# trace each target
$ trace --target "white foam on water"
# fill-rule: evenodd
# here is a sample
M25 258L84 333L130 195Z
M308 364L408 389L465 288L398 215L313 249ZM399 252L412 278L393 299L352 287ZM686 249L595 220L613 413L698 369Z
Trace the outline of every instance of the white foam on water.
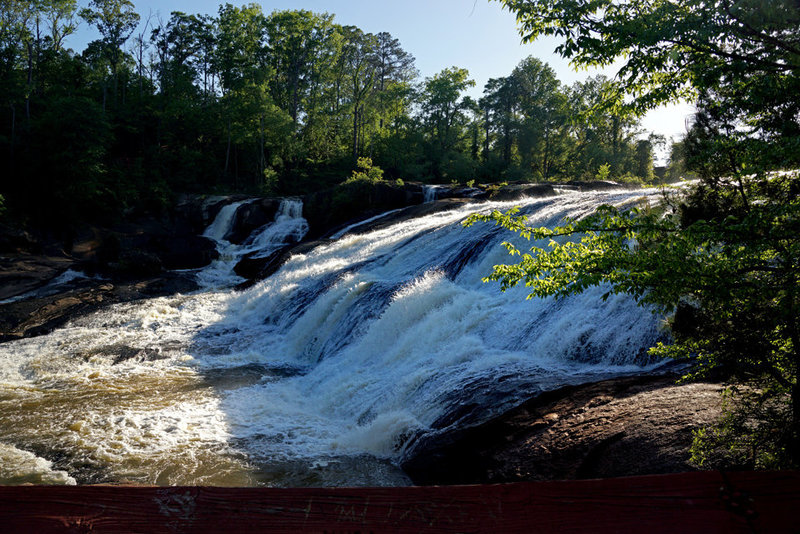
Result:
M525 300L525 287L501 293L496 285L480 283L494 264L510 261L500 241L511 240L523 248L531 245L485 223L464 230L459 223L471 212L522 205L534 225L550 225L592 212L601 202L623 206L656 192L639 190L604 193L567 193L551 198L466 205L356 235L351 234L291 258L269 278L242 292L217 290L119 305L77 320L49 335L0 345L0 402L10 410L0 421L5 440L23 448L28 443L76 455L76 463L89 459L112 477L168 483L216 480L284 485L297 466L348 465L342 458L399 460L407 439L415 434L468 421L472 423L543 389L650 369L654 365L643 352L660 335L658 319L621 294L601 300L607 288L592 288L574 298ZM349 478L344 468L332 483L397 484L380 462L381 478ZM274 223L297 227L298 205L289 205ZM40 437L27 425L35 408L37 425L58 428L52 435ZM276 241L260 232L245 247L272 246ZM165 471L170 462L186 466L184 476ZM271 479L254 481L253 474L270 470ZM12 421L23 422L11 432Z
M52 485L76 485L76 481L67 472L59 470L53 468L53 463L30 452L22 450L10 445L0 443L0 484L5 485L37 484Z
M302 215L303 205L301 200L288 198L281 201L273 222L267 224L256 230L241 244L231 243L224 239L233 227L239 207L253 201L249 200L234 203L224 206L213 222L206 230L204 235L216 241L219 258L197 273L196 278L199 285L205 289L225 289L245 280L232 272L235 265L246 255L257 257L266 257L286 246L301 241L308 231L309 225Z

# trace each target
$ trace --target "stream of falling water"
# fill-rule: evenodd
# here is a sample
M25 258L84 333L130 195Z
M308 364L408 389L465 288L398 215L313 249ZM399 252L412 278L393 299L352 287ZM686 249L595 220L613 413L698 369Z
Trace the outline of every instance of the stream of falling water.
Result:
M501 242L511 235L488 224L465 229L459 224L470 212L521 206L535 225L554 225L566 217L585 216L603 202L626 206L656 192L639 190L598 193L563 192L554 198L471 204L357 234L359 227L305 254L294 255L275 275L242 292L227 289L239 280L229 269L243 253L268 252L301 238L307 229L299 201L286 201L274 221L237 247L223 240L238 206L225 208L206 234L218 242L224 258L197 275L205 289L196 292L114 306L75 320L52 334L0 344L0 483L136 482L149 484L306 486L401 485L409 482L397 465L410 439L419 434L479 422L536 393L559 386L649 370L653 365L645 351L661 335L658 319L621 294L602 300L606 288L593 288L574 298L525 301L525 287L501 293L497 286L480 282L494 264L509 261Z

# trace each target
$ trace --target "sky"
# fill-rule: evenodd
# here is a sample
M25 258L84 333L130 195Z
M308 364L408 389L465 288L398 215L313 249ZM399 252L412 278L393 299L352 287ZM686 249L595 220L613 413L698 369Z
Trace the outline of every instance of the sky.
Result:
M559 41L552 38L542 38L532 43L522 45L514 14L504 10L499 2L487 0L271 0L258 2L265 13L287 9L305 9L319 13L326 12L335 15L335 22L344 25L354 25L369 33L387 32L399 40L404 49L416 58L416 65L422 77L432 76L445 68L455 66L468 69L476 85L469 94L477 99L481 96L484 84L491 78L507 76L522 59L532 55L549 64L563 83L570 84L600 73L613 77L615 70L575 71L565 60L553 52ZM223 0L132 0L143 21L150 15L167 20L172 11L215 14ZM693 112L689 104L679 104L652 111L643 120L643 129L677 139L686 133L685 118ZM97 33L84 22L68 44L81 51L87 42L97 37ZM227 0L237 6L249 2Z

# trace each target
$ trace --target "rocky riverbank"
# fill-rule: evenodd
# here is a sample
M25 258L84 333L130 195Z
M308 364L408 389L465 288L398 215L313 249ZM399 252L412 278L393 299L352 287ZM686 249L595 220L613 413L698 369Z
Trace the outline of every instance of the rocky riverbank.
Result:
M402 465L416 484L490 483L529 480L584 478L677 472L694 469L688 462L692 431L713 421L720 414L720 385L711 384L675 385L675 375L664 375L615 379L546 393L484 424L443 435L429 435L416 443ZM200 235L224 206L243 197L211 197L184 200L167 219L134 221L110 229L87 228L65 249L23 237L15 240L17 249L0 256L0 333L2 341L45 334L73 318L115 303L196 290L193 273L175 270L202 267L215 258L214 242ZM436 191L438 202L423 202L422 186L411 184L374 195L375 204L365 205L361 211L316 219L310 239L287 247L266 258L245 258L237 267L237 273L253 281L269 276L293 254L303 253L344 233L362 233L486 197L510 201L523 196L549 196L557 193L549 184L518 184L496 188L441 188ZM240 243L256 228L273 220L279 203L274 199L261 199L243 204L225 240ZM598 189L616 184L564 185L560 186ZM324 195L318 193L313 202L327 206ZM377 216L378 207L393 209L391 214ZM89 276L63 277L71 272L80 272Z
M415 446L413 452L402 465L415 484L428 485L504 483L537 480L582 479L684 472L698 469L689 462L692 431L712 422L721 414L721 385L706 383L676 384L677 374L620 378L565 388L543 394L483 424L444 435L433 436Z

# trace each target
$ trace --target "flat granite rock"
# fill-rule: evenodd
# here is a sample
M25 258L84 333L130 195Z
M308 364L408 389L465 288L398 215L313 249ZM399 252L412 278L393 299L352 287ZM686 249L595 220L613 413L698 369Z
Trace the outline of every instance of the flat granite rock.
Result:
M116 284L97 280L88 281L86 287L66 291L43 297L27 299L0 305L0 342L46 334L63 325L72 319L98 310L108 305L141 299L189 292L197 289L197 284L192 277L179 273L165 273L160 276L148 279Z
M676 384L676 375L619 378L580 386L571 386L543 394L481 425L428 439L416 445L411 455L401 465L416 485L428 485L505 483L540 480L581 479L673 473L697 470L689 461L689 450L693 438L692 431L714 421L721 413L721 385L704 383Z
M66 257L54 257L24 254L0 255L0 301L37 289L74 265L74 260Z

